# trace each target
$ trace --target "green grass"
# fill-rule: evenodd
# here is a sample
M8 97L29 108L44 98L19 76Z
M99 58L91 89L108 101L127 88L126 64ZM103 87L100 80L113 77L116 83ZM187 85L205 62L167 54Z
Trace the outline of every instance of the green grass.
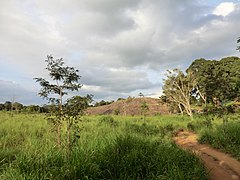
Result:
M214 129L206 129L202 131L200 136L199 138L199 142L203 143L207 143L214 147L218 149L220 149L228 153L229 153L235 157L239 160L240 160L240 121L232 121L234 122L229 122L225 124L219 125Z
M172 116L165 116L147 117L145 125L141 117L99 116L85 116L80 123L81 127L80 138L70 154L65 148L59 149L56 148L56 142L55 133L52 128L43 115L38 114L34 115L16 114L13 117L6 113L0 112L0 179L6 180L11 179L96 179L207 179L207 175L201 161L192 154L181 149L172 143L171 136L178 128L187 128L187 124L191 121L188 117ZM63 132L62 137L62 147L66 146L66 136Z

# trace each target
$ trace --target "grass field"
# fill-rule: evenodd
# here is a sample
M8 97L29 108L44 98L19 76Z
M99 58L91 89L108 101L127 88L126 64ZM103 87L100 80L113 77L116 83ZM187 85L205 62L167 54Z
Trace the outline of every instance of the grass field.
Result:
M218 125L214 130L208 129L204 129L206 130L202 131L198 142L210 144L213 147L219 149L232 155L238 159L239 161L240 159L240 121L236 121L234 122Z
M172 143L171 136L174 132L181 128L190 129L201 132L217 127L221 122L213 122L211 125L200 117L196 117L196 121L190 121L189 117L173 116L161 116L147 117L145 125L140 117L102 116L87 116L82 118L80 138L70 154L65 148L59 149L56 146L56 135L52 128L51 124L40 114L16 114L12 116L5 112L0 112L0 179L103 179L207 179L207 175L201 161L191 153L182 150ZM62 136L63 148L65 145L66 135Z

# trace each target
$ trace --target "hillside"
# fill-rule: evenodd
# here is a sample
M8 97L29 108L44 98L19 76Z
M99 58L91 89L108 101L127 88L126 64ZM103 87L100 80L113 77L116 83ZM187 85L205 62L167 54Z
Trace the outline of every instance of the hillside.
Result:
M164 104L159 103L159 99L149 98L145 98L147 97L143 98L129 98L125 100L120 100L112 103L112 104L96 107L91 107L87 109L87 114L92 115L105 115L110 114L129 115L133 116L136 115L141 115L141 104L144 100L146 102L149 108L149 110L146 115L166 114L169 114L168 107Z

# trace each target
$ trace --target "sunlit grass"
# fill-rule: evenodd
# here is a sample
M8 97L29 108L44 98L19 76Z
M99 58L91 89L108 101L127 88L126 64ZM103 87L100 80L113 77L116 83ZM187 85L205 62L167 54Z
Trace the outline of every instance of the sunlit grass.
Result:
M237 121L233 122L229 122L225 124L219 125L215 128L217 129L206 129L202 131L200 136L199 141L202 143L207 143L216 148L224 151L231 154L239 160L240 160L240 121Z
M102 116L89 116L83 117L80 123L81 131L79 140L70 154L66 149L66 136L63 130L62 137L62 149L56 148L56 133L49 122L40 114L30 115L20 114L16 114L12 116L6 113L0 112L0 179L206 179L207 177L203 166L200 160L193 155L180 149L171 142L171 136L173 132L180 128L187 128L187 123L191 121L188 117L174 116L165 116L147 117L145 124L141 117Z

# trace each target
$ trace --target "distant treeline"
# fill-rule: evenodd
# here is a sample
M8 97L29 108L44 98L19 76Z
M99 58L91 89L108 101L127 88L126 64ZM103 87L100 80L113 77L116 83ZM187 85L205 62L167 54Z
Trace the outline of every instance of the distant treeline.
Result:
M96 102L93 106L95 107L107 105L111 104L115 102L114 100L110 101L101 100L100 102ZM118 98L117 101L124 100L126 99L124 98ZM130 95L129 97L131 98Z
M47 113L52 112L52 109L56 109L56 105L41 105L43 106L35 105L27 105L27 106L22 104L18 102L16 102L12 103L11 101L7 101L4 103L0 103L0 111L14 111L19 112L36 113ZM88 107L95 107L107 105L111 104L116 101L113 100L111 101L100 100L102 101L97 102L94 104L89 104ZM122 100L126 100L123 98L118 98L117 101Z
M4 104L0 103L0 111L10 111L31 113L48 113L52 111L52 109L56 108L55 106L57 105L45 105L41 106L37 105L30 105L26 106L18 102L15 102L13 103L9 101L6 101Z

